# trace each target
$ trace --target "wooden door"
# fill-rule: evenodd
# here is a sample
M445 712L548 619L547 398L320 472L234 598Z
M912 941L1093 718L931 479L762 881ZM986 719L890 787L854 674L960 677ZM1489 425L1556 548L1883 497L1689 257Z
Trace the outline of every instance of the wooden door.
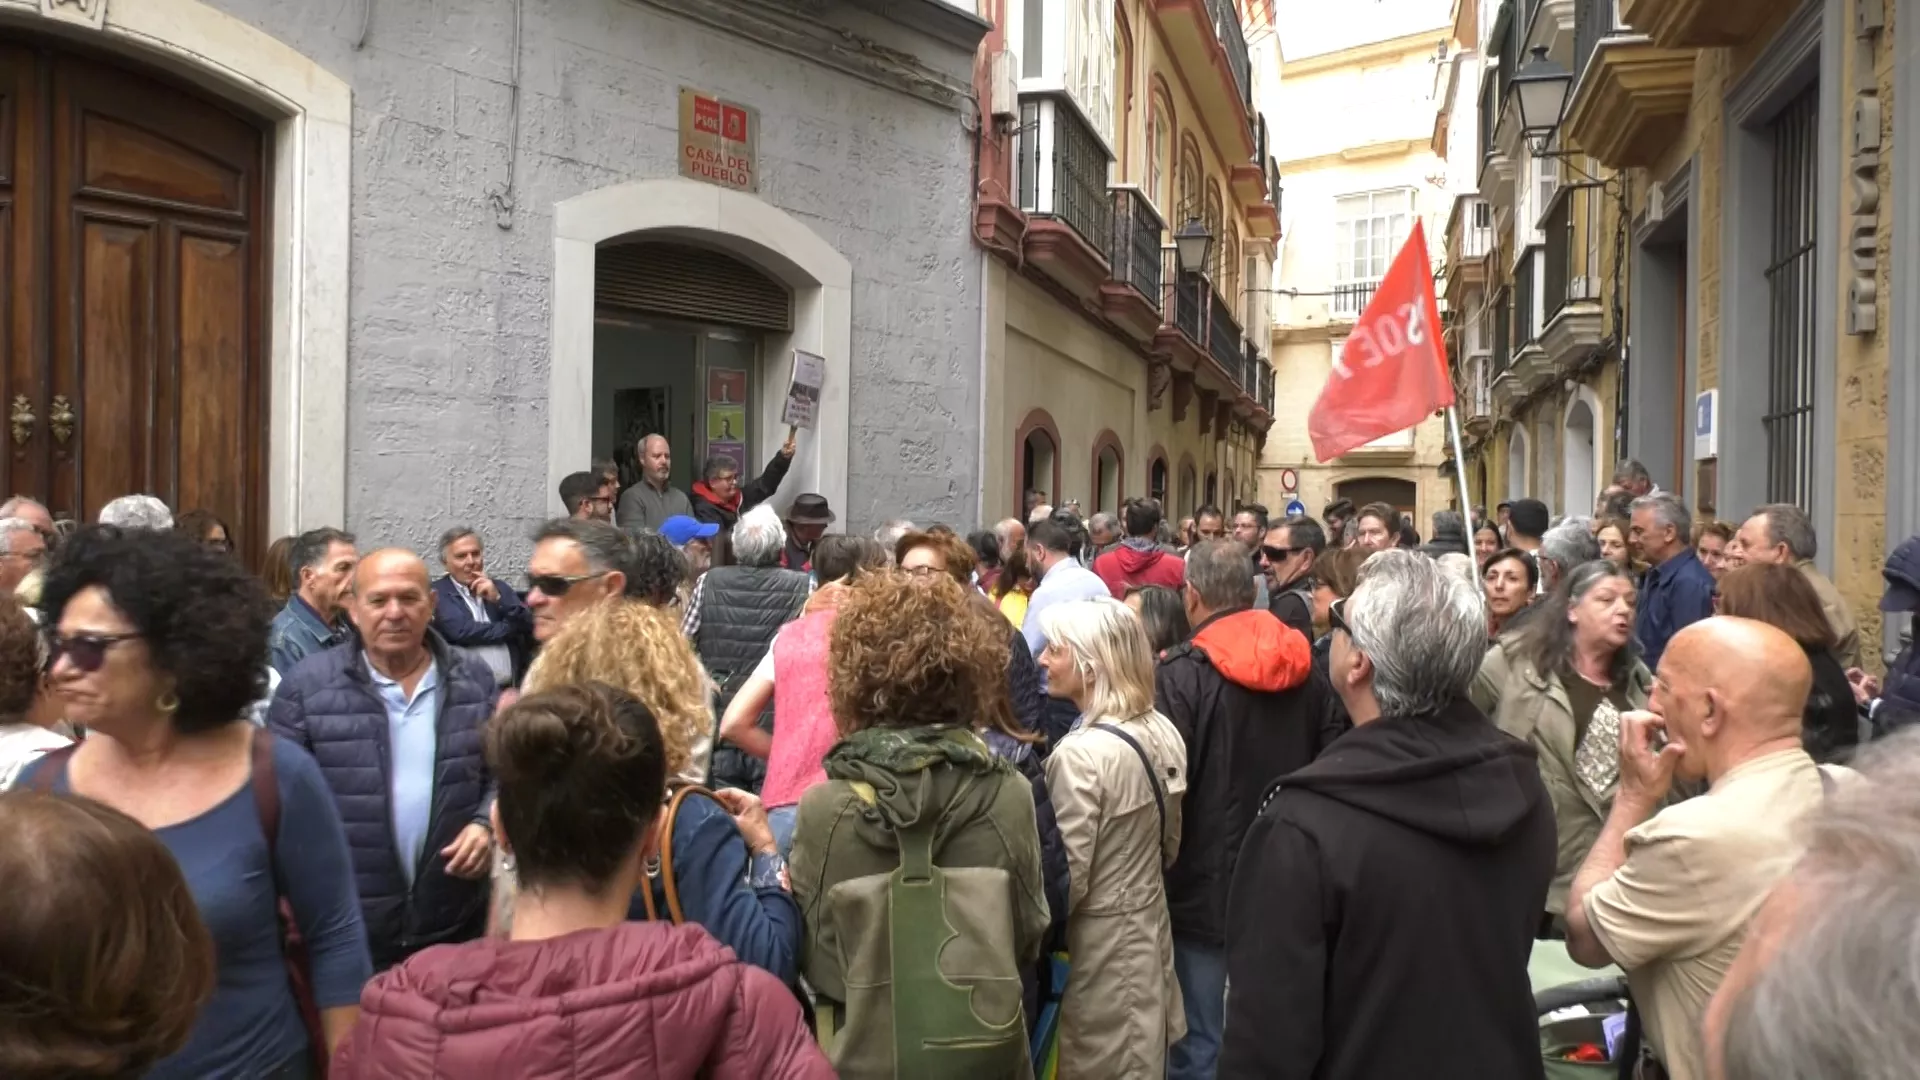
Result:
M9 410L3 490L43 499L57 514L91 521L107 501L130 492L155 494L177 510L208 509L227 522L242 556L257 556L265 526L267 141L259 124L156 76L47 44L0 45L0 288L7 330L0 396Z

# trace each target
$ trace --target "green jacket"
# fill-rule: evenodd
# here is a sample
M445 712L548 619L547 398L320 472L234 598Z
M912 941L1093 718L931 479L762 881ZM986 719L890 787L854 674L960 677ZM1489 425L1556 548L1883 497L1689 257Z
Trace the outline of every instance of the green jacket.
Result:
M929 728L863 730L836 745L823 762L829 780L806 791L799 806L790 865L791 883L806 920L800 971L828 1005L834 1033L823 1040L842 1078L1028 1076L1020 972L1038 959L1049 923L1032 795L1027 781L968 730ZM928 836L935 888L930 908L911 908L904 898L901 837ZM895 987L913 998L909 1008L895 1009ZM918 1024L926 1039L895 1039Z
M1556 870L1548 893L1547 910L1563 917L1571 882L1598 837L1617 791L1617 779L1597 795L1576 773L1577 727L1570 700L1557 673L1541 674L1529 661L1505 655L1504 647L1496 646L1487 656L1472 695L1478 705L1488 691L1493 691L1490 715L1502 730L1535 746L1541 778L1552 800L1558 839ZM1637 660L1627 678L1625 696L1631 709L1644 709L1651 693L1652 675ZM1617 745L1603 748L1617 757Z

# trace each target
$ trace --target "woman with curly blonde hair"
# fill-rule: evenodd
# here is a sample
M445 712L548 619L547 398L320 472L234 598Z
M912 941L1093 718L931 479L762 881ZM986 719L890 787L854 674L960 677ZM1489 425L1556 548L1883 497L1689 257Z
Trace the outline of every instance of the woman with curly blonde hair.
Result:
M966 1046L968 1064L982 1076L1030 1077L1020 972L1038 959L1049 924L1033 796L1013 765L992 753L978 729L1012 729L1006 678L1006 625L950 576L898 572L868 575L849 587L830 632L829 695L841 738L824 760L827 782L811 786L801 799L792 852L792 881L807 922L802 970L817 996L823 1029L836 1032L830 1050L841 1076L933 1076L936 1062L952 1063L951 1046ZM911 1040L896 1044L893 991L894 985L921 998Z
M672 836L662 838L663 853L630 904L630 918L647 918L650 910L664 915L673 910L665 886L670 872L681 919L704 927L743 960L794 984L801 925L800 914L784 883L785 869L759 799L746 792L728 790L687 796L671 819ZM525 689L530 694L570 684L605 683L631 694L658 719L667 770L677 785L703 781L712 740L712 685L674 618L651 604L615 598L577 613L545 645Z

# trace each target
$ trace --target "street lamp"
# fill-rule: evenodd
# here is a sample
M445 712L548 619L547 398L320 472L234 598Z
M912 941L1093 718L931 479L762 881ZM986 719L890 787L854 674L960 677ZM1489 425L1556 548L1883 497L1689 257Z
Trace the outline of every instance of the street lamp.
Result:
M1193 217L1174 234L1178 268L1182 274L1200 273L1208 266L1213 237L1203 222L1198 217Z
M1518 109L1523 137L1536 141L1537 145L1544 146L1560 123L1572 82L1572 73L1549 58L1547 47L1541 46L1533 48L1530 60L1516 71L1511 81L1509 92Z

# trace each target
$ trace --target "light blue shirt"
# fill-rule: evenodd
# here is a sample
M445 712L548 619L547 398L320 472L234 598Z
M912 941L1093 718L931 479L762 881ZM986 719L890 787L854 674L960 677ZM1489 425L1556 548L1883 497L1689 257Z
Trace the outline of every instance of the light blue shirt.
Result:
M409 884L414 880L416 868L422 857L430 825L436 761L439 676L437 661L431 661L410 699L400 683L381 674L363 657L369 676L387 712L389 725L390 799L397 856Z
M1043 612L1056 604L1073 601L1111 597L1111 590L1097 575L1074 560L1066 559L1049 569L1031 596L1021 631L1033 654L1038 657L1047 643L1041 620ZM1043 686L1045 673L1042 668Z

